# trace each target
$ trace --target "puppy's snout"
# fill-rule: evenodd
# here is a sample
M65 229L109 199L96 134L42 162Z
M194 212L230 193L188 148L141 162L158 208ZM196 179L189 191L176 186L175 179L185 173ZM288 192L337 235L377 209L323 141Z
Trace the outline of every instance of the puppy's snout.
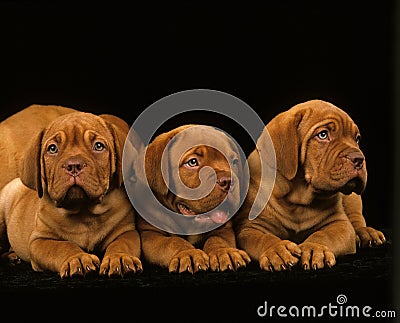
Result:
M365 158L360 152L351 152L345 157L350 160L356 169L360 169L364 166L363 165Z
M87 165L86 164L82 159L78 158L72 158L74 159L70 159L63 164L63 167L68 174L72 176L78 176L83 170Z
M233 184L232 181L231 177L222 177L217 180L218 187L224 191L229 191L229 190Z

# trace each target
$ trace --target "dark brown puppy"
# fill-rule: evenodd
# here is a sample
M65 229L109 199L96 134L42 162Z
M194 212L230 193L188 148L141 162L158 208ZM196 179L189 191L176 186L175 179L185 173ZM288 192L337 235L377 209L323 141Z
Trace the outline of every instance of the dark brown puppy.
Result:
M122 150L129 126L123 128L114 125L105 119L114 120L114 117L102 117L83 112L71 112L58 117L35 136L25 153L19 178L14 179L5 186L0 195L0 235L3 240L3 249L11 247L16 256L31 263L34 270L39 271L48 270L58 272L63 278L95 271L100 267L100 274L110 276L143 271L140 259L140 238L135 226L135 213L123 187L121 166Z
M362 210L360 195L365 188L367 177L365 157L359 147L360 131L347 113L332 104L319 100L312 100L297 105L273 118L266 126L273 143L276 155L276 180L269 200L261 213L253 221L248 218L249 212L259 188L266 184L260 181L262 167L259 156L259 150L265 149L262 135L257 143L257 147L248 158L251 180L248 194L235 223L238 245L249 253L252 259L258 261L262 269L271 271L288 269L299 262L303 269L330 267L336 263L336 257L356 252L356 236L354 226L362 245L372 240L378 245L383 243L385 239L382 233L371 228L366 228Z
M168 268L170 272L188 272L193 273L209 269L216 271L235 270L240 267L245 267L250 260L249 256L242 250L237 249L236 245L235 236L230 218L232 209L240 200L240 174L242 166L239 161L237 147L225 133L209 126L197 125L185 125L159 135L147 146L145 158L145 169L148 183L154 195L164 208L152 208L150 203L146 203L145 214L139 211L142 216L138 218L138 229L141 235L142 241L143 258L150 263ZM194 189L200 186L202 175L204 180L211 180L211 191L201 198L192 199L184 197L185 189ZM207 144L201 144L202 140L207 140L219 146L217 149ZM206 174L207 167L213 168L216 178ZM162 170L164 164L167 175L168 183L163 179ZM174 177L172 167L176 165L179 175ZM182 182L184 189L180 190L178 183L178 176ZM181 235L179 230L186 231ZM166 151L164 160L162 153ZM178 189L174 193L172 187ZM207 230L208 226L213 230ZM232 169L230 162L234 165Z

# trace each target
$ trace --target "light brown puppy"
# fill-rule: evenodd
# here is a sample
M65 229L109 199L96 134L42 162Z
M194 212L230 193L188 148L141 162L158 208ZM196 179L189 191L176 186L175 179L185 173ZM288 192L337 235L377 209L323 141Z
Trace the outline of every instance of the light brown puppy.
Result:
M249 190L245 201L236 219L235 227L237 235L238 246L248 252L251 258L259 262L261 268L268 271L289 269L298 263L304 269L330 267L336 264L336 257L356 252L356 236L352 222L362 244L371 239L379 246L385 239L382 233L371 228L366 228L362 213L361 194L366 186L367 174L365 157L359 147L360 133L357 126L346 112L329 103L321 100L312 100L297 105L273 118L267 125L264 131L268 131L273 143L276 155L276 180L269 200L259 215L251 221L248 216L257 192L265 183L260 182L262 167L270 167L261 164L258 152L266 148L262 135L257 143L257 148L248 157L251 179Z
M238 150L232 139L223 132L209 126L197 125L184 125L158 136L147 146L145 158L145 170L148 182L152 192L162 206L161 208L152 207L153 203L145 203L146 208L138 219L138 229L141 235L143 258L150 263L168 268L170 272L185 272L194 273L209 269L216 271L235 270L246 265L251 260L245 251L237 249L234 232L230 218L241 199L240 179L242 168ZM207 181L211 188L208 194L204 194L201 198L189 198L184 196L187 190L198 188ZM165 172L168 184L163 178L163 166ZM181 180L184 188L178 186L178 180ZM206 173L211 167L213 172ZM166 151L164 160L162 155Z
M116 126L105 119L116 121L114 117L102 117L79 111L65 114L54 119L46 128L35 135L24 156L20 176L7 184L0 193L0 235L4 252L10 245L16 256L30 263L35 271L48 270L58 272L62 278L85 274L99 270L101 275L116 276L143 271L140 259L140 238L135 226L135 213L123 187L121 163L123 147L128 127Z

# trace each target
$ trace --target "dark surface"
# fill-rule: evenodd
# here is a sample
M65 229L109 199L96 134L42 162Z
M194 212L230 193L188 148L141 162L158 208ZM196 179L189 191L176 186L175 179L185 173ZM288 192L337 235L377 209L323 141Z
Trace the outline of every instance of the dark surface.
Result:
M80 312L79 317L103 320L105 313L114 313L118 318L148 320L163 320L182 322L200 321L207 318L236 320L239 316L245 318L245 322L262 319L257 316L256 309L266 301L272 306L312 306L319 307L330 304L337 305L336 298L343 293L347 298L347 305L371 306L373 310L389 311L395 309L393 282L394 277L393 264L393 250L391 242L391 230L384 230L390 242L383 247L362 249L354 255L350 255L337 259L337 263L333 268L314 271L304 271L296 268L290 271L269 273L261 271L256 263L251 263L247 268L234 272L211 272L195 274L169 274L166 269L145 265L143 274L122 278L102 278L97 276L69 279L62 279L55 273L36 273L26 263L15 266L5 265L0 266L1 305L10 308L21 308L27 304L45 307L46 312L49 308L62 310L64 318L69 317L73 318ZM44 314L38 310L33 313L29 311L29 316L40 317ZM18 317L27 313L18 311Z

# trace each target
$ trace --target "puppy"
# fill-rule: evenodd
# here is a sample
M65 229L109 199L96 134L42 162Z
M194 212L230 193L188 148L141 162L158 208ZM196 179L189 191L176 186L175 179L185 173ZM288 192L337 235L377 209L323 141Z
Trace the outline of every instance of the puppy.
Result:
M19 177L12 180L0 192L0 235L4 252L10 246L16 256L30 263L35 271L57 271L62 278L83 275L100 270L100 275L117 276L143 271L140 259L140 238L135 226L135 213L123 187L121 163L123 146L129 127L124 125L123 121L107 114L104 118L89 113L78 111L71 111L56 118L44 129L37 133L23 156ZM107 119L120 124L119 126L107 121Z
M0 122L0 153L3 159L2 167L0 171L0 189L4 187L9 181L20 176L21 165L21 161L26 149L28 141L46 127L56 118L62 115L78 111L77 109L56 105L46 105L32 104L4 120ZM129 127L125 121L116 116L108 114L101 114L100 116L115 126L120 128L123 132L128 133Z
M224 132L210 126L190 124L178 127L168 132L158 135L146 148L144 162L145 176L151 197L144 196L145 188L134 194L142 206L134 207L142 217L138 217L138 229L141 234L143 259L150 263L166 268L171 272L185 272L194 273L210 269L214 271L236 270L245 266L251 260L245 251L237 249L234 232L230 218L242 200L240 182L243 167L236 144ZM187 196L195 191L201 195ZM148 202L153 198L158 203ZM207 186L206 191L200 191Z
M236 218L235 226L238 246L248 252L251 258L259 262L261 269L269 271L278 271L288 269L299 263L303 269L315 269L334 266L336 262L336 257L356 252L356 229L361 245L372 239L378 246L386 240L381 232L366 227L362 213L361 194L366 186L367 174L365 157L359 147L360 135L359 129L347 113L330 103L320 100L312 100L297 105L273 118L267 125L264 131L268 131L274 147L276 156L276 180L269 200L258 216L250 221L249 213L259 189L268 183L260 182L262 167L269 168L269 164L261 165L259 152L266 148L263 135L259 138L256 148L248 157L251 179L248 194Z

